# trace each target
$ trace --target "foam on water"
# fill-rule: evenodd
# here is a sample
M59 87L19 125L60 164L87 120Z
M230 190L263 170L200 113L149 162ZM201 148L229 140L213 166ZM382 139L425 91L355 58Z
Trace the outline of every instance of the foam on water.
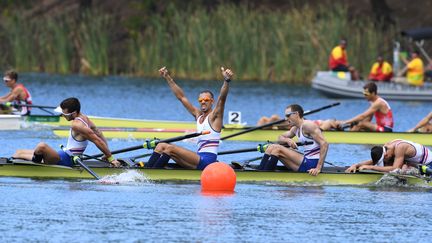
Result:
M98 179L98 183L105 184L120 184L124 185L125 184L129 185L142 184L152 184L152 181L149 179L142 173L136 170L127 170L120 174L110 175L109 175L102 177L99 181Z

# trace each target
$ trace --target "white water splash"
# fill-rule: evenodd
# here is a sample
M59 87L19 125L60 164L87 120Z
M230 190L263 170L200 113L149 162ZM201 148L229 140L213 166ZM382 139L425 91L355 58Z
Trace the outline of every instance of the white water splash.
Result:
M98 183L105 184L125 184L129 185L134 184L152 184L152 181L149 179L142 173L136 170L125 170L124 172L120 174L108 175L101 178L98 182Z

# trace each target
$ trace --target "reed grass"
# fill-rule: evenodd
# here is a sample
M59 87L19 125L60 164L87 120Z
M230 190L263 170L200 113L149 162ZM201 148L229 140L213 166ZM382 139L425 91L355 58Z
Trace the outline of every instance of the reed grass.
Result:
M342 36L348 39L348 53L350 62L366 76L377 54L383 52L385 57L391 58L392 40L397 32L393 27L383 32L380 27L376 27L371 19L365 18L350 20L347 8L342 5L320 5L311 7L293 8L287 11L278 10L274 11L250 8L244 5L223 4L211 11L198 7L193 9L179 10L171 8L165 13L146 16L147 21L144 31L129 30L130 36L121 41L114 40L113 35L123 27L110 16L96 11L83 13L78 19L53 19L43 18L35 22L18 17L13 17L2 26L9 45L0 45L0 50L9 54L7 60L1 59L3 65L11 65L21 71L42 71L60 73L80 72L94 75L123 74L153 77L158 75L157 69L166 65L177 78L198 79L220 79L219 67L223 65L232 68L236 74L236 79L282 82L308 83L317 70L327 70L328 55ZM5 46L13 47L6 50Z

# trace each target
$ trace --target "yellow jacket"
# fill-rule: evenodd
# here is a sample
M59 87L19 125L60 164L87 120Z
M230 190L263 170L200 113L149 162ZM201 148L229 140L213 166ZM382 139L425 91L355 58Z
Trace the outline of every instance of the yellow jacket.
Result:
M417 57L410 61L407 66L408 66L407 75L407 80L409 84L417 86L422 86L424 82L424 68L423 61L419 58Z

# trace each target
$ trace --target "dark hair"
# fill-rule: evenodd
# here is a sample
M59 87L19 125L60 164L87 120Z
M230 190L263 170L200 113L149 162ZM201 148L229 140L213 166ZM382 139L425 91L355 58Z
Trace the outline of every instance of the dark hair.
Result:
M304 112L302 107L300 105L296 104L292 104L288 106L287 107L286 109L290 108L292 112L298 112L300 118L304 118L303 117Z
M60 107L63 109L67 109L69 113L77 111L75 112L79 113L80 111L80 103L78 99L74 97L71 97L66 99L61 102Z
M215 98L214 97L213 93L209 90L204 90L199 93L200 94L205 93L209 93L211 96L211 98Z
M374 164L377 164L380 159L381 158L384 151L383 152L383 147L381 146L375 146L371 148L371 158Z
M363 86L363 89L367 89L370 93L374 93L377 94L377 87L375 83L374 82L370 82Z
M16 71L12 70L8 70L5 74L5 76L6 76L14 80L18 81L18 73Z

